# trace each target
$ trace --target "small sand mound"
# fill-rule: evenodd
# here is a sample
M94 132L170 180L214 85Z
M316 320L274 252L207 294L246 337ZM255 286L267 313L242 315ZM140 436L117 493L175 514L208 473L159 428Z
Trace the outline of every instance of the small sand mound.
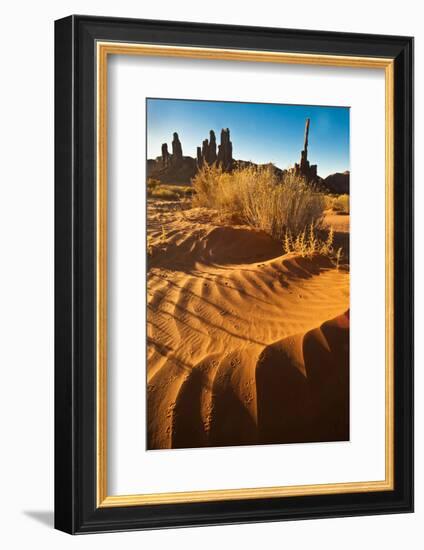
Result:
M166 241L159 242L159 253L154 253L149 261L150 266L159 266L172 268L180 270L191 270L197 265L224 265L247 264L270 260L282 254L282 245L262 231L247 227L210 227L206 230L192 230L172 232L168 232Z
M263 231L245 227L216 227L209 232L199 243L199 261L206 264L215 264L219 265L234 264L248 264L271 259L281 255L282 253L282 246Z

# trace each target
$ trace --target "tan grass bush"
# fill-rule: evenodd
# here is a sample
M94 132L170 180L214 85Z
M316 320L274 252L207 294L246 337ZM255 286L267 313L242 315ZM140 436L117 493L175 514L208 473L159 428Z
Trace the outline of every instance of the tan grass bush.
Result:
M316 254L318 254L326 256L333 260L338 270L342 257L343 250L341 247L336 250L334 248L334 231L332 227L328 230L327 239L320 238L317 234L316 229L312 223L309 227L298 233L294 236L290 230L286 230L283 240L283 250L286 255L292 253L300 255L303 257L310 257Z
M152 178L148 178L147 181L147 189L150 190L154 189L160 185L161 185L161 182L159 180Z
M335 210L340 213L345 214L349 214L350 209L349 206L349 196L348 194L344 194L336 197L333 206L334 210Z
M229 173L223 172L219 167L205 165L195 176L192 183L196 193L194 200L197 205L216 209L220 212L236 214L247 223L252 226L263 230L275 238L282 240L287 230L297 234L307 226L316 225L322 216L325 206L324 196L299 177L293 174L287 174L281 179L272 167L258 167L252 166L239 169Z
M283 249L286 254L293 253L299 254L303 257L319 254L330 256L334 255L334 232L332 227L328 230L328 234L326 239L319 238L313 223L309 227L294 235L290 230L286 230L283 240Z
M325 195L325 209L331 209L341 214L349 214L349 194L344 194L342 195Z
M168 184L164 184L157 180L147 179L147 195L149 198L165 200L176 200L182 198L186 198L191 196L193 189L189 186L184 186Z

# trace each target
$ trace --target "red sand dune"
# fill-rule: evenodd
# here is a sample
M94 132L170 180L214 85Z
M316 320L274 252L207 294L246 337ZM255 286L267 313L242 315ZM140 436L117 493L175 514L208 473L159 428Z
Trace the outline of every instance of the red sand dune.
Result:
M328 258L316 256L311 259L282 254L281 245L262 232L243 226L226 226L214 221L213 213L201 208L178 212L156 206L149 213L149 233L152 250L148 274L148 449L339 440L349 439L349 321L346 311L349 306L349 273L345 270L336 270Z

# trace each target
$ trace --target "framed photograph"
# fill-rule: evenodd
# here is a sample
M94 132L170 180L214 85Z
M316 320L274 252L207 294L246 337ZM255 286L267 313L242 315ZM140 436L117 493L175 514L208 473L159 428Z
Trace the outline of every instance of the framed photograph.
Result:
M413 511L413 127L413 38L404 37L77 16L70 16L55 23L55 528L74 534L125 530L405 512Z

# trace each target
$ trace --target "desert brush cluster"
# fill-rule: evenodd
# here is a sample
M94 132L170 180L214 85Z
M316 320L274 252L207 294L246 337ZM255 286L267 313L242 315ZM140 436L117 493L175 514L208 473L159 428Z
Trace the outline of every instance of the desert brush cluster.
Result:
M263 231L282 243L285 254L295 253L305 257L321 254L335 259L338 266L342 255L342 248L334 248L334 233L331 227L325 237L320 226L326 208L331 207L336 211L348 211L348 196L332 197L321 192L299 175L287 172L282 178L271 166L249 166L225 173L220 167L206 165L201 168L192 181L194 192L193 201L195 205L211 208L222 214L230 214L237 217L241 222Z
M301 177L289 173L281 178L275 173L272 166L250 166L238 169L232 172L224 172L218 167L205 165L196 175L193 180L193 187L195 191L194 202L200 206L205 206L221 211L236 214L247 224L263 230L277 240L282 240L287 229L297 234L312 223L316 223L322 216L325 206L324 196L318 192Z

